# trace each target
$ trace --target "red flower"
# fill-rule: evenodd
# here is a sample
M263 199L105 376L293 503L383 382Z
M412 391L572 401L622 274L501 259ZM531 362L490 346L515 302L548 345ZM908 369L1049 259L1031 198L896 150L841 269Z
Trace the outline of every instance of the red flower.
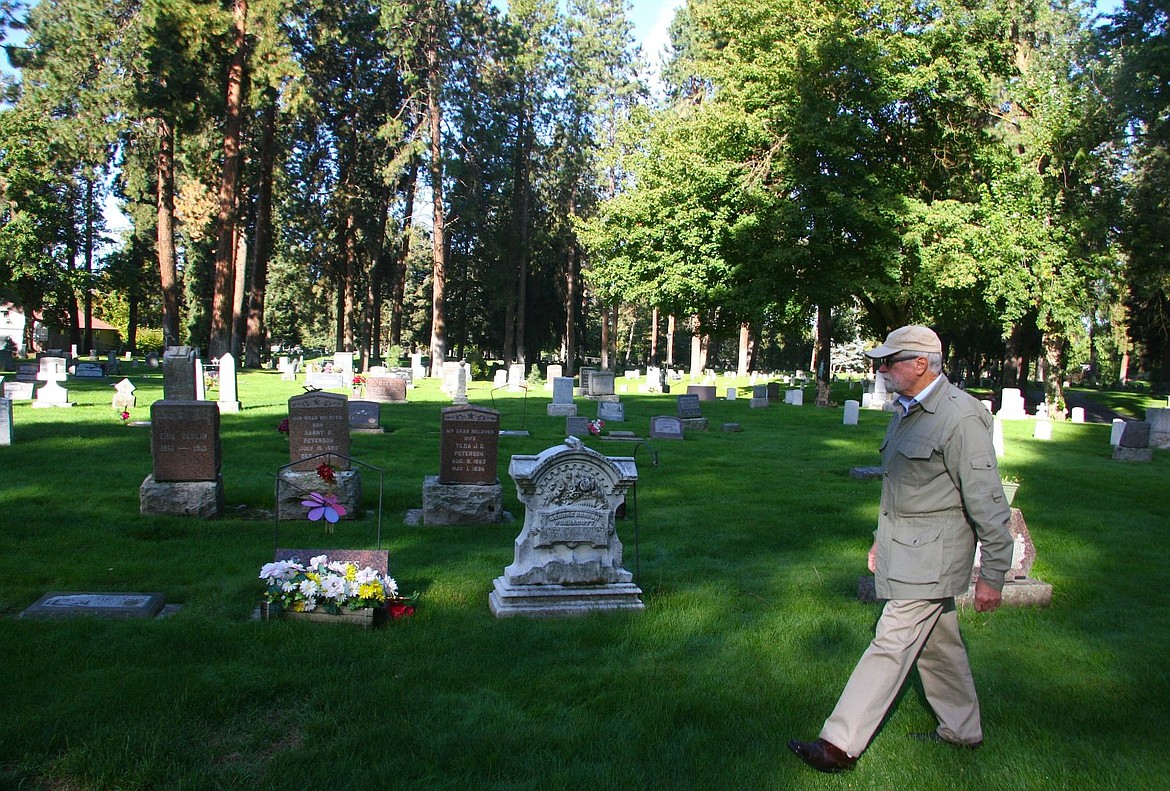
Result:
M281 421L278 425L277 430L282 433L288 434L290 429L289 424L289 420L286 418Z
M316 469L316 475L324 481L331 485L337 482L336 481L335 471L328 463L321 463Z
M393 604L389 604L387 609L391 618L397 619L412 616L416 610L412 605Z

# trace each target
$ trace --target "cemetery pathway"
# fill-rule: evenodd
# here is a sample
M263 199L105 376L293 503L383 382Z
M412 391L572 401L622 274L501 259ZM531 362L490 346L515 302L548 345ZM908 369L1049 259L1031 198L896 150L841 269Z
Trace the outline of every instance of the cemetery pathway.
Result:
M1113 420L1124 416L1093 401L1082 394L1066 390L1065 397L1069 408L1080 407L1085 408L1085 421L1089 423L1101 423L1110 424Z

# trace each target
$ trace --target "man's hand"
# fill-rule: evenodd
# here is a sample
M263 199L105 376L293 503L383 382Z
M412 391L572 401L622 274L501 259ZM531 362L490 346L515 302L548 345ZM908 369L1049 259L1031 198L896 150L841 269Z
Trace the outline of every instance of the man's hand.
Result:
M876 573L876 561L877 545L876 541L872 545L868 555L868 568L871 572Z
M1000 605L1002 598L1001 592L990 585L981 578L976 581L975 587L974 608L980 612L993 612Z

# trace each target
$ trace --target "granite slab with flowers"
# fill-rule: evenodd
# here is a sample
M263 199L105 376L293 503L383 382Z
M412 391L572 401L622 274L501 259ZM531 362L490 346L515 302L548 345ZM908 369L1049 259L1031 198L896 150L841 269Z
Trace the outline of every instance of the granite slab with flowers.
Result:
M346 560L331 560L325 553L313 557L306 563L295 557L266 564L261 568L260 577L266 585L260 616L265 620L280 618L321 622L349 622L368 627L384 616L395 618L406 617L414 613L417 594L407 597L400 596L397 583L392 577L369 566L359 567L356 563Z

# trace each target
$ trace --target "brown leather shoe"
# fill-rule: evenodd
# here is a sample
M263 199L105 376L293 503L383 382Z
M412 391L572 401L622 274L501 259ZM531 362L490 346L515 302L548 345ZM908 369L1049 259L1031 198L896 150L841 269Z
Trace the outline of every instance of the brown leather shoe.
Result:
M983 741L971 742L966 743L949 740L942 737L936 730L932 732L916 733L910 733L909 736L918 741L930 743L943 743L958 748L973 750L979 749L983 745Z
M844 751L832 744L820 738L813 742L805 742L794 739L788 742L789 749L807 765L821 772L834 773L853 769L858 759L851 757Z

